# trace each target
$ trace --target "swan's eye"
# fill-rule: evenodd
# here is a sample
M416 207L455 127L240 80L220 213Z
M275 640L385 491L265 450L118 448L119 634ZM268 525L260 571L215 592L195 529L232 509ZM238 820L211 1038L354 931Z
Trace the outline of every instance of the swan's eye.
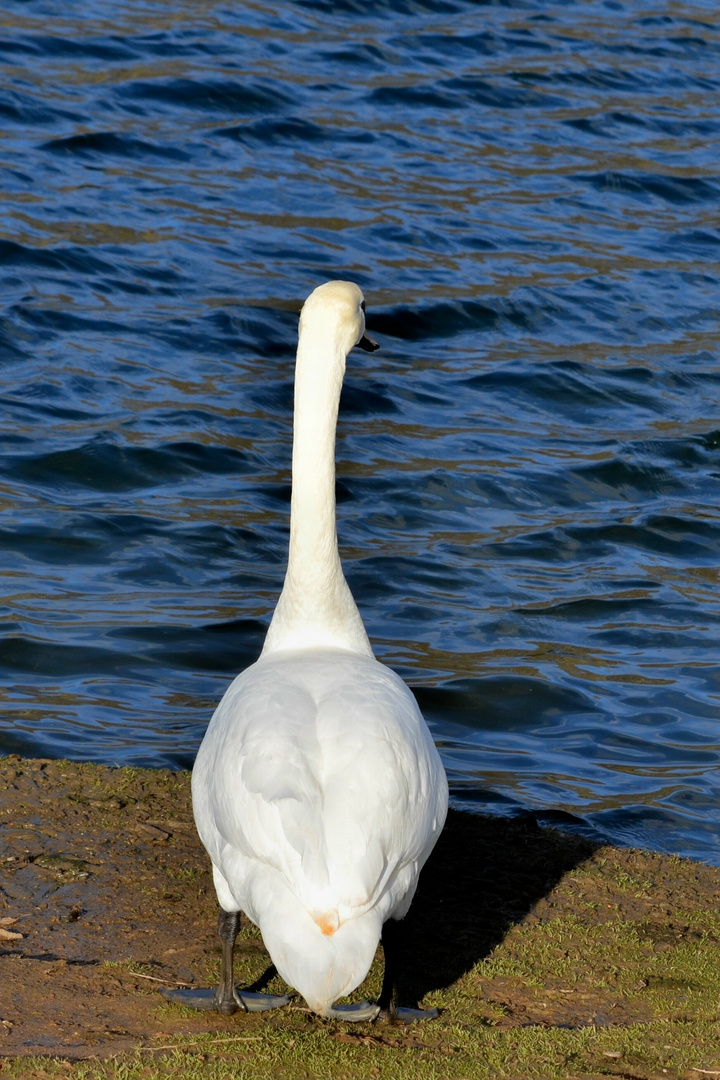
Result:
M364 313L366 310L366 303L364 299L361 302L361 309Z

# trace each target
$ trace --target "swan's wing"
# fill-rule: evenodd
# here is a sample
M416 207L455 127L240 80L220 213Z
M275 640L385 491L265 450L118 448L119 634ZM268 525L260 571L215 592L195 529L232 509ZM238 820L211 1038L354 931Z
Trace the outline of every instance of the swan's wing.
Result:
M254 665L234 681L214 714L193 772L193 801L199 832L214 861L223 867L222 851L227 849L270 866L284 875L292 875L305 846L296 834L302 831L302 819L315 820L321 811L321 794L311 767L318 754L315 735L316 706L311 696L293 680L281 677L279 673Z
M200 752L192 783L199 834L224 876L248 872L248 861L278 873L309 911L338 908L350 914L371 907L406 865L413 865L415 877L442 826L447 799L444 774L426 726L409 691L398 677L374 660L335 651L300 661L260 661L235 681L218 708Z
M444 773L427 728L410 691L395 674L377 663L359 673L354 685L347 684L323 699L319 708L318 729L323 747L331 748L332 766L323 777L325 842L332 878L354 884L358 894L345 897L348 906L371 902L387 888L400 868L413 864L417 872L431 850L444 820L447 796Z

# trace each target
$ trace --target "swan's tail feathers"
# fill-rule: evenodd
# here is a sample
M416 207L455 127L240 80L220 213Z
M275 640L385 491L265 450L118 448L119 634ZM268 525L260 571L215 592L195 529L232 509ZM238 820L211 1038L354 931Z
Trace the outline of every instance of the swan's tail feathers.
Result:
M381 919L374 910L341 923L337 909L312 916L296 901L282 912L269 913L262 919L260 927L266 947L280 975L301 994L311 1009L321 1015L327 1015L336 1000L351 993L365 979L373 960L380 937Z

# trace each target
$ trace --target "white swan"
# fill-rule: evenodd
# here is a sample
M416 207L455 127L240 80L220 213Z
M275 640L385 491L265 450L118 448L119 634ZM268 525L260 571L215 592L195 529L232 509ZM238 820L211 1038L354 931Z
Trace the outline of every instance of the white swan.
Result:
M368 1020L382 1009L395 1018L391 927L407 913L423 866L445 821L448 795L445 771L412 693L396 674L375 660L363 623L343 574L338 551L335 516L335 435L339 400L347 354L356 344L369 350L378 346L365 332L363 292L353 283L333 280L315 289L302 308L297 355L289 560L284 585L259 660L235 679L215 712L197 757L192 780L194 813L199 834L211 858L221 914L219 928L223 946L223 971L218 991L174 991L167 995L187 1004L227 1012L271 1008L289 999L234 989L231 957L242 910L259 928L278 972L319 1015ZM335 1000L352 992L366 977L382 933L387 970L379 1003L335 1007ZM402 1010L402 1020L435 1014Z

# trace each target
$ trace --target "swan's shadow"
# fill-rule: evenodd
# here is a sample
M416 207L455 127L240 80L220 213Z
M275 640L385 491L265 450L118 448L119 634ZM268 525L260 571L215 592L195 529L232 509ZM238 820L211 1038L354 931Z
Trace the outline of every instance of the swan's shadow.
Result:
M427 992L451 986L502 941L510 926L521 920L568 872L588 858L598 845L574 834L540 828L532 817L510 820L450 811L444 832L423 871L413 904L404 922L405 932L402 969L399 973L398 999L403 1005L419 1001Z

